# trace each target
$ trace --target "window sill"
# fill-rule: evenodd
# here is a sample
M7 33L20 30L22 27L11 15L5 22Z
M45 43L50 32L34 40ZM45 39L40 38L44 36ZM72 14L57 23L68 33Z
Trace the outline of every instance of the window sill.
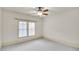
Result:
M33 36L30 36L18 37L19 39L24 38L35 37L37 36L35 35L31 35Z

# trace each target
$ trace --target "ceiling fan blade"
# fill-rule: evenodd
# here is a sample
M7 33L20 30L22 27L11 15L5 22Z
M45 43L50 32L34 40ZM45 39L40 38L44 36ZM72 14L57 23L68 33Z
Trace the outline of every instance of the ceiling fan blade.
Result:
M44 13L43 11L43 15L48 15L48 13Z
M48 12L48 9L44 9L46 10L43 10L43 12Z

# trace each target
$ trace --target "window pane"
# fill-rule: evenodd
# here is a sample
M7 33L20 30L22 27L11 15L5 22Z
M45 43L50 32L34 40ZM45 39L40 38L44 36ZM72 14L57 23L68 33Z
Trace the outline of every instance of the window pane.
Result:
M22 37L27 36L27 22L21 21L19 23L19 37Z
M35 22L29 22L29 34L28 32L29 36L35 35Z
M22 30L19 30L19 37L22 37Z
M22 29L22 22L19 22L19 29Z
M26 22L19 22L19 29L26 29Z
M27 36L27 31L26 30L22 30L22 36Z

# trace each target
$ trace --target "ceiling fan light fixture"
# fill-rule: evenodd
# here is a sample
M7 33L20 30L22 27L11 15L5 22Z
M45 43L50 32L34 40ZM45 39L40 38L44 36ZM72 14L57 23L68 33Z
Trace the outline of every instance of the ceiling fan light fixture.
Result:
M42 16L42 12L40 10L37 14L40 16Z
M48 11L49 11L47 7L36 7L37 15L40 16L47 16L48 15Z

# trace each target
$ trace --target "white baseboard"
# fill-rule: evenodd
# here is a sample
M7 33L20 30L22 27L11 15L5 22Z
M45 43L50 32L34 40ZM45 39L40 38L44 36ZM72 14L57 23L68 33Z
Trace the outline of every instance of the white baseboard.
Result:
M19 39L15 40L11 41L13 40L9 41L11 40L7 41L6 41L2 43L2 47L9 46L10 45L17 44L30 41L42 38L43 37L37 37L39 38L35 38L27 40L21 40Z
M68 42L66 39L62 39L54 38L44 37L45 39L58 42L66 45L69 46L76 48L79 48L79 43L74 43L68 40Z

